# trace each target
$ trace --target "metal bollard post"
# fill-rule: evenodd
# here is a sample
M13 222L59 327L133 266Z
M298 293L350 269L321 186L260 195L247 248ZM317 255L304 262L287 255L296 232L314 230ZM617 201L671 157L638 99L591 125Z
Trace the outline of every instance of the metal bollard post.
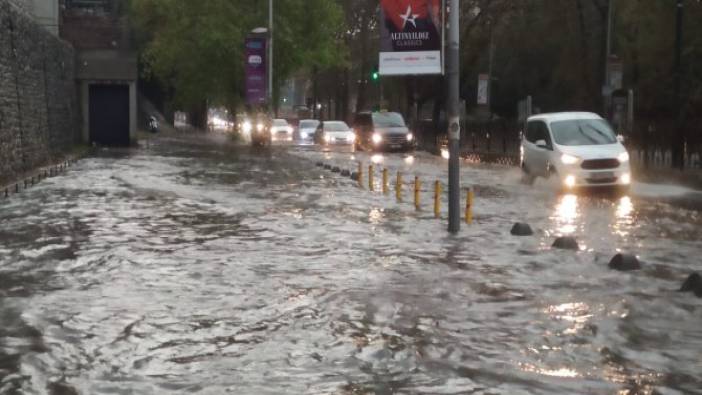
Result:
M362 162L358 162L358 183L360 188L362 188L364 187L363 180L363 166Z
M384 167L382 174L382 190L384 195L387 195L389 192L388 170L389 169L385 168Z
M402 188L403 186L402 173L398 171L397 174L395 189L396 189L396 196L397 202L402 202Z
M418 176L415 176L414 189L414 199L415 209L419 211L421 207L420 204L420 199L421 183Z
M474 197L474 193L472 189L468 189L467 192L466 204L465 215L465 222L470 225L473 221L473 211Z
M436 180L438 181L435 181L434 190L434 210L435 218L440 218L441 214L441 201L442 187L440 181Z
M370 164L368 168L368 183L369 189L371 192L374 191L374 168L373 164Z

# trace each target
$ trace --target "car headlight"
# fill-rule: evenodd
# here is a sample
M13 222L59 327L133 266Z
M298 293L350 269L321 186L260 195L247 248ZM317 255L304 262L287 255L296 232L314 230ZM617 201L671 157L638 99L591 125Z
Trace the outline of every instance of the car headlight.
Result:
M242 129L244 133L250 133L252 129L252 125L251 122L247 121L245 121L242 125Z
M632 184L631 183L631 175L630 173L626 173L621 176L621 182L626 185Z
M414 140L414 137L412 133L408 133L406 137L407 137L407 141L410 142Z
M378 144L382 142L382 140L383 140L381 135L377 133L375 133L372 135L372 139L373 143Z
M575 164L579 162L580 158L577 157L572 155L566 154L565 154L561 156L561 160L563 164L567 165L571 165Z
M326 134L324 135L324 139L327 143L331 142L332 139L330 135Z
M630 155L627 153L629 152L621 152L623 153L619 154L618 159L620 163L625 163L629 161L630 159Z
M571 188L575 186L576 184L576 180L575 176L571 175L568 175L564 180L564 185L567 187Z
M257 127L257 131L262 132L264 129L264 125L262 123L258 123L256 127Z
M306 132L301 132L301 138L303 139L307 139L309 136L310 135Z

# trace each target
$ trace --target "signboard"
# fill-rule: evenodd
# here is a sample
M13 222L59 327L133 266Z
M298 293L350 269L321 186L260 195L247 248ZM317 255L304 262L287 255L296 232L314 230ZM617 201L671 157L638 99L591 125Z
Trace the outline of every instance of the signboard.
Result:
M384 75L407 75L442 74L442 53L443 41L442 37L443 15L442 0L380 0L380 39L379 74Z
M478 82L477 105L487 105L489 102L489 74L480 74Z
M614 90L622 89L623 73L624 66L617 56L613 55L608 58L608 85Z
M267 97L267 68L266 59L267 41L265 37L247 37L245 41L246 50L245 51L245 71L246 101L248 105L262 105L266 103Z

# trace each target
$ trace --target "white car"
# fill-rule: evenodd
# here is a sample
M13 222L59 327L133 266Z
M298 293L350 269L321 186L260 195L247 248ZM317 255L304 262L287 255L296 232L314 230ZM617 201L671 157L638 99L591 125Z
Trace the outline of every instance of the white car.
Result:
M356 136L353 130L343 121L324 121L317 129L315 136L315 143L328 145L335 144L355 144Z
M536 115L528 119L521 145L521 167L530 183L536 177L540 176L544 177L557 176L566 190L582 187L619 187L628 188L631 183L631 172L628 152L607 122L595 113L569 112Z
M274 119L271 128L271 133L273 141L293 141L293 129L288 123L285 119Z
M316 130L320 124L320 121L312 119L306 119L300 121L298 127L300 139L304 141L307 140L311 141L314 137Z

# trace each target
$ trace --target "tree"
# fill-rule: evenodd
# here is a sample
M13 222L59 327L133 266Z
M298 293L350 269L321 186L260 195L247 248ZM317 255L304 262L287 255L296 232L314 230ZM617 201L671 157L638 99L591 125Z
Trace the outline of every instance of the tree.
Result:
M201 126L208 103L228 106L233 109L241 103L244 93L244 64L243 45L246 34L256 27L267 24L267 2L244 0L210 0L203 2L195 2L187 0L132 0L130 9L137 33L143 67L142 73L148 78L155 78L173 90L172 104L197 114L195 126ZM335 45L334 34L340 24L341 11L336 3L325 0L276 0L275 16L274 76L276 83L282 82L294 72L314 64L332 64L339 59L339 48ZM278 94L278 84L273 87L275 99Z

